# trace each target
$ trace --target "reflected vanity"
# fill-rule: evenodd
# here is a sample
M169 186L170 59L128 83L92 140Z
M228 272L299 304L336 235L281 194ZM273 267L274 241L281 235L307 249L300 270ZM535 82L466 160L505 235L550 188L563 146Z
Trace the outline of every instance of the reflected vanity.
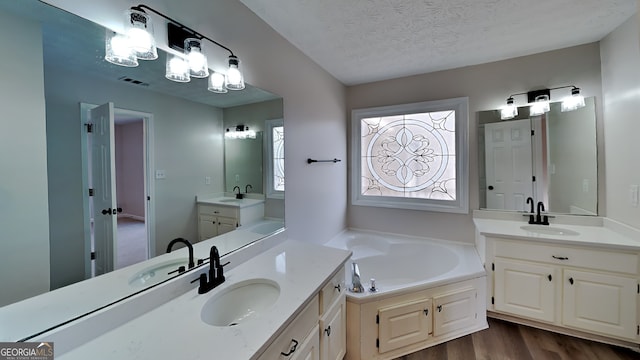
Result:
M496 210L527 211L526 199L531 196L535 203L541 201L547 205L547 212L578 215L597 215L598 186L597 166L596 119L594 97L585 98L586 106L575 111L561 112L561 102L551 103L550 111L540 116L529 116L529 106L518 108L518 116L510 120L500 120L500 110L478 111L478 134L480 189L480 209Z
M37 299L5 299L0 295L0 341L16 341L109 305L179 275L167 273L185 262L186 249L175 249L169 254L163 254L171 238L183 237L197 243L197 222L195 197L228 192L238 184L264 200L264 212L259 218L267 218L212 240L221 250L220 255L225 255L277 231L284 226L284 199L266 197L264 165L268 159L262 153L266 120L282 119L282 99L276 95L249 85L244 90L220 94L208 93L205 81L195 80L188 84L178 84L164 79L166 53L160 52L160 58L153 62L142 62L138 68L122 68L103 61L105 30L94 23L35 0L14 1L0 0L0 14L26 22L42 35L42 45L25 41L29 46L42 47L44 72L49 200L50 290L46 316L31 320L24 328L19 338L9 337L7 325L12 323L11 312L30 307ZM148 202L147 210L154 213L156 221L148 239L147 260L91 279L91 261L89 256L95 249L86 235L93 223L83 208L89 193L82 188L81 141L83 127L79 110L81 102L96 104L114 102L115 106L153 114L153 127L147 128L150 153L145 160L154 159L155 169L166 169L166 179L160 179L155 171L146 175L155 186L142 193ZM230 143L224 140L224 129L241 123L246 124L261 135L248 149L248 143ZM208 256L195 243L196 257L202 259ZM0 282L5 294L12 293L11 285ZM6 274L16 273L4 265L0 262L0 270ZM21 276L19 282L29 287L29 276ZM10 251L2 243L0 251Z

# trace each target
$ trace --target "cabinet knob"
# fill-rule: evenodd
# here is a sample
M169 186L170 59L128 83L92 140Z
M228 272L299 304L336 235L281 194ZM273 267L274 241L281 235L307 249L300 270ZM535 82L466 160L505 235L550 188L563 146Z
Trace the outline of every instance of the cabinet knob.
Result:
M488 186L488 190L494 190L494 186L490 186L492 185Z
M569 279L570 284L573 285L574 284L574 280L571 276Z
M330 336L331 332L331 326L328 326L325 330L324 328L324 332L328 335L326 336Z
M339 284L335 286L334 285L334 289L335 289L339 292L341 292L341 285Z
M428 317L429 310L430 309L424 309L423 311L426 317L427 315Z
M293 354L296 350L298 345L298 341L294 339L291 340L292 344L292 345L288 353L281 352L281 356L282 355L286 357L287 357Z
M438 305L437 308L438 312L442 312L442 305Z
M548 280L551 281L552 281L552 276L550 273L548 276Z
M568 260L568 257L562 256L558 256L552 255L552 258L559 260Z

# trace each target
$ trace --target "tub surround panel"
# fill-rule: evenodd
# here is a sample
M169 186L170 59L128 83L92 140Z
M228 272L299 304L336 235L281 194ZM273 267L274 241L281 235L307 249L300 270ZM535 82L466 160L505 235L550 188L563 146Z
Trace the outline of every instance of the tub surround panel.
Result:
M350 252L296 241L288 240L225 272L226 282L207 294L199 295L195 288L147 312L140 312L130 304L123 304L119 306L129 308L129 321L86 342L75 344L64 353L57 352L60 341L56 341L57 359L159 359L163 358L180 359L202 358L243 359L256 358L318 293L326 282L338 271L350 256ZM269 310L235 326L229 327L218 327L207 324L201 320L201 309L212 297L239 282L256 278L276 281L280 288L279 298ZM177 333L188 333L188 342L186 337L178 337L172 342L161 341ZM195 273L179 278L178 282L186 282L199 276ZM38 340L56 338L55 333L42 335ZM68 339L72 339L76 329L69 329ZM147 291L144 296L152 296L154 291Z

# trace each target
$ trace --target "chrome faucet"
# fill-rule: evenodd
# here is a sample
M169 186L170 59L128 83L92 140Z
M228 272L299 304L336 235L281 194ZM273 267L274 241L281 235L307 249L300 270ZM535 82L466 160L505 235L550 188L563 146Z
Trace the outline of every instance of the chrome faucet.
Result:
M194 253L192 244L187 240L182 238L176 238L169 243L167 247L166 253L170 253L172 250L173 245L177 243L183 243L188 248L189 256L188 268L190 269L194 267L195 266L194 259Z
M352 273L351 271L352 279L352 286L349 290L355 293L360 293L364 292L364 288L361 283L360 276L359 268L357 264L358 263L353 262L352 265Z
M243 194L241 194L241 190L239 186L234 186L233 190L231 191L235 193L235 195L236 199L241 199L243 198ZM237 192L236 194L235 192L237 188Z

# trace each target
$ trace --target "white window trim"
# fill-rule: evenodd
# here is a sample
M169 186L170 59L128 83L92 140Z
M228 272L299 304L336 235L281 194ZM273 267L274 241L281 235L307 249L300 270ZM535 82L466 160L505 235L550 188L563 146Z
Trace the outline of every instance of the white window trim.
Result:
M469 213L469 152L468 137L469 123L468 96L449 99L423 102L352 110L351 137L351 154L352 174L350 183L352 205L406 209L454 213ZM407 198L361 195L361 156L360 152L361 146L361 119L365 118L417 113L443 111L446 110L455 110L456 162L456 200L440 200Z
M274 184L273 180L274 174L274 168L273 159L274 155L273 142L273 127L284 126L284 122L282 118L279 119L270 119L265 121L265 135L266 141L264 142L265 146L264 152L266 155L266 197L272 199L284 199L285 195L285 191L279 191L274 189Z

